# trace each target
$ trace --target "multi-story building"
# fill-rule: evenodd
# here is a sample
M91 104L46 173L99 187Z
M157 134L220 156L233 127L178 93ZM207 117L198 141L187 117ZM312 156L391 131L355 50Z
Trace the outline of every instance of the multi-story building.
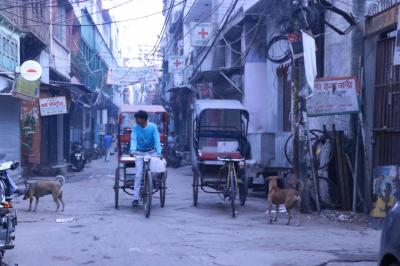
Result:
M0 5L1 10L0 13L1 20L0 25L0 78L1 82L0 93L0 123L2 126L0 132L0 144L2 153L7 153L7 160L19 160L23 159L26 162L38 162L40 159L37 154L30 152L33 150L38 150L40 145L37 141L37 136L28 135L27 133L38 128L39 113L30 100L29 102L25 97L21 98L17 95L12 93L12 89L16 79L15 70L26 60L36 60L46 67L46 55L48 54L49 34L49 24L48 9L36 2L22 4L18 5L15 1L2 1ZM48 75L44 74L41 79L48 83ZM34 101L37 95L32 95L31 101ZM29 112L23 112L26 108Z
M0 5L1 13L0 37L1 49L0 72L3 86L0 90L0 121L5 125L10 125L0 131L0 136L4 135L1 151L10 154L9 159L21 159L21 149L24 165L37 170L43 169L56 170L68 165L71 143L87 141L87 145L100 142L99 132L104 132L107 124L112 124L111 116L116 114L116 107L112 104L111 96L115 88L105 85L106 73L109 67L117 65L118 49L118 30L107 10L102 10L101 1L76 1L53 0L45 3L32 2L19 4L14 1L3 1ZM11 90L15 81L14 70L26 60L35 60L43 67L39 94L30 101L26 96L20 101ZM37 98L44 99L65 96L68 113L45 116L41 115Z
M191 118L182 116L188 114L193 100L200 98L239 99L244 104L250 113L249 138L252 148L252 157L248 165L252 166L248 173L252 177L292 168L285 156L285 142L293 131L293 100L298 96L293 93L293 81L295 70L290 57L277 63L267 59L280 52L289 51L289 38L283 38L280 47L281 51L273 51L269 45L276 36L286 36L295 25L290 23L295 20L313 33L316 45L316 58L317 78L349 77L356 76L361 84L363 116L351 115L331 115L307 119L310 129L342 131L347 143L356 143L357 125L363 125L365 152L360 151L360 161L367 165L358 164L358 185L362 195L358 198L368 210L371 203L373 177L372 172L379 165L396 164L396 145L388 145L389 138L393 142L396 137L396 123L387 121L394 119L395 101L391 90L378 92L380 85L395 88L395 76L382 73L376 70L392 64L392 61L381 61L381 53L387 53L385 58L393 58L395 33L389 31L396 29L396 15L398 4L375 4L370 9L367 2L357 0L333 3L336 9L332 9L332 5L323 1L245 1L199 0L176 6L171 13L165 12L168 28L164 41L164 92L175 117L172 128L182 136L181 141L189 145L191 136ZM300 94L305 92L305 75L300 58ZM301 3L308 6L306 14L296 18ZM197 34L209 36L203 44L196 44ZM348 151L352 165L354 160L355 144ZM183 61L179 68L171 64L178 59ZM375 114L380 113L387 118L382 121ZM171 5L171 1L164 1L165 10ZM382 9L390 8L377 14L377 5ZM389 99L390 106L386 101L375 102L380 99ZM388 18L382 26L383 17ZM319 174L324 175L328 173L320 171ZM368 36L365 43L363 37ZM342 186L350 186L349 182ZM377 73L377 79L373 73Z

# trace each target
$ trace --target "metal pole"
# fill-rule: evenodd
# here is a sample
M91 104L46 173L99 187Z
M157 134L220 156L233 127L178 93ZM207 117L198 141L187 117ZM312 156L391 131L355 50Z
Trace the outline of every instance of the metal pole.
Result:
M312 144L309 137L309 127L308 120L307 120L305 128L305 133L308 150L311 165L312 175L314 185L315 201L318 215L319 213L320 215L320 209L319 183L317 179L318 173L318 169L317 169L315 164L316 160L316 158L314 158L314 152L313 154Z
M298 60L294 60L293 67L292 79L293 85L292 83L293 89L293 129L294 133L293 142L293 173L296 178L300 179L299 172L299 91L298 87L299 83L299 71Z
M308 151L306 137L304 134L300 134L301 113L304 108L303 102L299 95L300 77L300 63L298 59L295 59L293 63L293 102L293 128L294 132L293 145L293 173L296 178L304 182L304 190L302 194L302 212L310 212L309 188L308 181L307 183L308 176L307 155Z
M356 204L357 198L357 181L358 173L359 155L359 150L361 127L359 123L357 123L357 128L356 145L355 160L355 164L353 174L353 202L352 211L356 213L356 209L357 203Z
M310 204L310 187L308 177L309 173L308 162L307 158L309 157L307 139L307 132L306 132L304 116L306 109L306 99L299 96L299 112L300 116L299 125L299 174L300 180L302 180L305 185L304 190L302 197L302 208L304 212L308 213L311 209ZM318 196L315 200L318 201Z

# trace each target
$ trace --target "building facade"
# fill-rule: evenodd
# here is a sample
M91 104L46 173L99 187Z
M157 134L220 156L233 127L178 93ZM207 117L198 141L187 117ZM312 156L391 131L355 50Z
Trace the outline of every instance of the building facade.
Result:
M398 109L395 93L398 67L392 66L397 22L398 5L395 0L390 3L372 3L358 0L330 3L323 1L241 1L201 0L188 2L184 5L173 8L171 14L165 12L167 30L164 39L163 90L165 98L174 118L171 127L182 136L181 143L190 145L192 122L190 116L182 117L190 111L194 99L238 99L245 105L250 114L249 138L252 148L251 168L248 172L251 177L275 173L280 170L292 168L285 155L286 144L290 135L294 132L296 119L293 108L297 95L294 90L295 81L299 83L300 99L308 93L303 59L299 59L299 67L293 64L291 55L294 50L290 50L290 34L297 29L304 29L313 34L316 46L316 79L356 77L359 87L360 114L335 114L318 117L309 117L304 113L300 128L314 129L337 135L342 135L345 143L345 171L337 173L337 159L333 159L328 168L318 170L318 175L339 178L345 177L346 183L337 185L348 188L357 182L359 210L370 210L373 202L374 171L380 166L396 165L398 161L396 143L396 113ZM199 34L208 36L199 44ZM165 10L171 5L171 1L164 1ZM278 60L277 55L290 52ZM271 44L281 44L274 49ZM356 152L357 141L360 149ZM275 42L276 38L280 38L281 42ZM295 79L298 70L299 79ZM358 155L358 164L354 164ZM357 174L357 178L353 179L353 174Z
M88 148L94 144L101 144L101 135L116 116L116 107L112 101L112 96L116 89L106 85L104 81L108 68L118 64L119 51L118 40L118 29L107 10L103 10L101 1L83 1L54 0L44 3L25 3L19 6L12 1L3 1L0 5L0 14L1 18L0 33L2 42L0 70L2 86L0 90L1 105L0 120L8 127L0 131L3 136L0 151L9 154L6 159L23 161L24 175L55 173L68 166L72 143L77 142L82 143ZM18 81L18 67L27 60L33 60L39 62L42 68L42 74L37 93L34 98L18 97L14 88ZM40 112L39 100L52 100L56 97L65 98L67 113L44 115ZM99 116L100 112L108 115Z

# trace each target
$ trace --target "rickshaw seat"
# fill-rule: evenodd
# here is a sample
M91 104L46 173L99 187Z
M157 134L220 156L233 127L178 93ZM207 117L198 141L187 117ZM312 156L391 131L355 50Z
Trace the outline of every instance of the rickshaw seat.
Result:
M131 138L131 135L124 134L126 135L120 135L120 142L127 143L125 142L130 142Z
M201 153L198 159L206 161L207 160L218 160L218 157L228 157L232 159L242 159L243 157L239 151L235 151L233 152L201 152Z

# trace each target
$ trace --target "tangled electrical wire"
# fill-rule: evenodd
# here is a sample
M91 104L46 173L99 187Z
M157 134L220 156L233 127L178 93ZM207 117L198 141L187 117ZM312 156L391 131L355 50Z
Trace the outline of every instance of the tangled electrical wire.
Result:
M321 18L323 18L323 23L337 33L341 35L345 35L352 30L357 23L353 15L338 8L329 0L318 0L318 4L307 6L300 6L293 11L289 17L284 17L277 23L280 27L278 34L270 39L267 45L267 58L272 62L280 64L287 62L292 58L291 42L296 40L300 34L301 31L312 31L313 27L319 24ZM342 17L349 25L345 30L342 30L322 17L325 11L329 11Z

